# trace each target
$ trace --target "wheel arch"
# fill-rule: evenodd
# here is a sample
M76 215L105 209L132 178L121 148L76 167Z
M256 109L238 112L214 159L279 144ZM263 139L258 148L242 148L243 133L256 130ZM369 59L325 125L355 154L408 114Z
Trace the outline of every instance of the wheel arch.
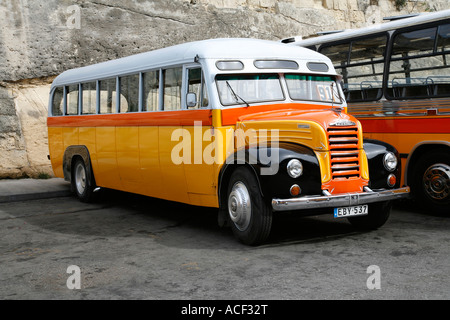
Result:
M291 186L295 181L288 177L284 164L287 160L296 158L301 160L304 164L312 167L302 176L307 177L314 176L315 182L308 183L309 186L317 187L319 191L321 186L320 173L320 167L318 159L312 150L304 146L290 143L281 143L275 147L271 146L266 147L271 149L271 156L274 151L279 155L273 159L269 166L261 162L255 154L268 154L268 152L253 148L247 148L243 155L238 151L228 157L224 164L221 168L218 177L218 195L219 209L226 201L226 196L229 184L230 177L234 170L242 166L246 167L253 173L257 180L259 191L266 201L271 201L273 196L282 196L274 193L272 186L277 184L277 180L281 184ZM271 174L264 174L261 170L272 166L276 168L276 172ZM286 181L285 176L292 180ZM286 194L285 196L291 196Z
M230 178L232 174L237 168L242 167L247 167L254 175L258 182L259 190L262 196L263 194L264 196L261 186L260 180L256 170L249 162L240 163L236 162L230 163L226 163L222 168L219 175L218 184L218 192L219 208L222 208L224 203L226 203L226 199Z
M422 155L435 150L439 150L443 151L450 152L450 142L446 141L422 141L414 146L408 156L406 162L404 177L404 181L407 186L411 183L410 178L411 177L419 160Z
M63 160L63 171L65 180L71 182L72 178L72 171L74 163L76 158L80 158L84 161L87 171L88 179L93 179L89 181L94 181L93 172L90 159L90 155L89 151L87 147L83 145L77 145L75 146L71 146L67 147L64 153Z

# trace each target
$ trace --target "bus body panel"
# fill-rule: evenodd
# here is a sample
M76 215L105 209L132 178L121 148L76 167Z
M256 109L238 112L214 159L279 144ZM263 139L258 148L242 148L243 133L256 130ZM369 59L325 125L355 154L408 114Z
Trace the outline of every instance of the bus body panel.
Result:
M103 186L109 188L122 190L122 187L118 170L117 159L115 127L98 127L95 129L96 133L96 148L95 152L97 156L97 162L93 166L93 170L96 177L96 181L99 186Z
M156 127L138 127L139 133L139 159L140 163L139 165L142 185L141 186L140 193L147 195L151 195L155 197L163 197L164 193L161 187L163 183L159 158L159 128L155 126Z
M51 163L54 173L56 177L64 178L63 169L63 164L64 148L62 130L64 129L61 127L48 127L48 131L49 151Z

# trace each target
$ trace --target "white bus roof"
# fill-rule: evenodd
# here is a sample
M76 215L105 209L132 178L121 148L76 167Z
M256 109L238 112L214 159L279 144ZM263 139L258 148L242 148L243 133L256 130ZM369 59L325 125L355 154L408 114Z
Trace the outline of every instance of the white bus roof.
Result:
M349 29L334 33L313 38L289 42L286 44L300 46L304 47L347 39L349 38L353 38L376 33L385 32L392 30L438 21L446 19L450 19L450 9L429 13L425 13L412 17L397 20L357 29ZM287 41L285 39L281 41Z
M327 63L333 71L331 62L327 57L311 50L295 46L287 46L277 41L237 38L227 38L225 39L212 39L186 43L104 62L84 67L69 70L62 73L53 81L52 88L59 86L91 81L140 72L167 66L176 65L180 65L184 63L193 62L196 57L200 59L274 59L307 60Z

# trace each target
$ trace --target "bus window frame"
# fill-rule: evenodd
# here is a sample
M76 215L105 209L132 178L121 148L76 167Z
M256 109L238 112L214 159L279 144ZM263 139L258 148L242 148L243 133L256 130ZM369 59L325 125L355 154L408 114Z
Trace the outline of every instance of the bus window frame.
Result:
M184 110L185 100L184 93L183 95L185 84L185 64L179 64L175 65L170 65L164 66L160 68L160 84L159 91L161 100L159 105L160 109L160 110L157 111L179 111ZM165 71L173 69L178 69L181 68L181 76L180 99L180 108L178 109L171 109L169 110L165 108L165 75Z
M362 62L351 64L351 55L353 43L364 40L369 39L385 36L386 37L386 41L385 58L375 63L379 63L383 65L382 84L381 90L382 94L372 99L347 99L345 91L344 96L348 102L352 103L355 102L367 102L380 101L385 94L385 82L386 70L387 62L386 64L387 57L391 44L392 33L387 31L383 31L368 35L352 38L344 39L327 43L321 44L317 46L317 52L322 53L322 49L335 46L344 44L348 44L348 51L346 65L342 66L338 66L332 61L334 67L337 73L342 74L342 80L349 79L348 76L344 76L344 72L340 72L345 68L347 74L347 69L350 67L355 67L367 65L368 66L373 66L374 63L370 63Z
M98 114L98 108L99 98L98 100L99 87L98 89L99 81L97 80L91 80L93 81L80 82L80 103L79 101L80 106L80 110L79 115L87 116L88 115L94 115ZM95 113L84 113L84 108L83 97L84 89L85 91L84 85L89 83L95 83L95 92L96 90L95 99Z
M120 84L118 84L118 80L119 76L113 76L115 77L110 77L98 78L91 81L96 81L97 83L97 115L102 115L117 114L118 112L118 107L119 109L118 103L120 100L120 96L118 99L118 86L120 90ZM102 113L101 110L101 96L100 94L102 90L101 89L101 85L102 81L112 80L110 79L115 79L115 91L116 95L115 100L115 104L114 108L115 109L111 108L111 112L106 112Z
M450 96L450 94L434 95L423 95L405 96L401 96L397 97L390 95L389 90L388 84L389 80L390 70L391 61L402 61L402 59L397 59L392 60L393 46L395 38L398 34L411 32L421 30L432 28L436 28L436 36L434 40L433 50L433 54L423 54L413 57L414 59L438 56L446 53L450 55L450 50L438 54L436 46L437 47L439 26L442 25L450 24L450 19L445 19L436 22L432 22L409 27L399 28L392 32L391 33L391 37L387 51L387 57L386 57L384 74L383 83L383 94L386 99L390 100L429 99L446 97ZM427 69L428 70L441 69L436 67ZM450 72L450 65L448 67Z
M81 114L81 107L82 109L81 101L80 96L81 98L81 84L79 83L71 83L73 84L68 84L64 85L64 111L63 116L77 116ZM67 103L67 97L70 92L68 88L72 86L76 86L77 88L77 113L73 113L69 114L68 112Z
M183 64L183 74L182 97L184 100L181 110L191 110L208 109L210 104L203 106L204 95L204 91L206 91L209 103L209 97L207 88L206 83L206 79L204 73L205 68L199 63L192 64ZM189 69L200 69L200 75L201 79L200 84L200 97L196 97L199 105L195 108L189 108L187 105L186 97L189 92ZM184 90L183 88L184 85Z
M163 96L163 93L161 89L162 83L163 85L162 78L163 73L162 71L162 67L158 68L149 69L141 70L140 72L141 76L140 77L140 92L139 99L141 100L139 110L139 112L157 112L164 111L162 108L162 102L161 100ZM145 78L144 74L146 73L155 72L157 71L158 73L158 105L156 110L148 110L147 106L145 105L147 100L145 94ZM144 110L144 105L145 107L146 110Z
M64 102L65 96L65 86L58 86L53 88L50 94L50 99L48 115L49 117L52 116L52 117L55 116L63 116L65 111L65 106ZM54 102L55 96L57 89L62 89L62 93L60 105L62 103L61 114L57 115L54 114Z
M219 105L220 103L220 109L239 108L247 103L240 97L241 101L230 104L224 104L221 98L220 93L217 77L224 76L241 76L264 75L273 75L277 76L277 79L280 85L280 89L283 96L283 99L266 100L252 101L247 101L248 105L255 105L269 103L275 103L279 102L279 103L287 101L288 94L285 92L284 74L283 75L279 72L274 72L269 69L260 69L263 71L259 72L230 72L232 73L227 72L215 73L214 76L214 81L215 93L217 94Z
M134 73L129 73L117 76L117 80L119 88L118 95L119 99L118 104L118 113L123 114L136 113L141 112L141 106L140 102L141 98L141 85L142 75L141 77L142 72L132 72ZM123 96L124 100L127 101L127 106L129 109L130 103L126 98L125 95L122 95L122 82L123 78L129 77L133 77L134 76L138 76L138 82L137 89L138 87L137 99L138 97L137 106L138 106L137 111L127 111L125 112L121 111L121 96Z
M63 92L62 102L63 106L61 115L54 115L52 106L50 109L49 116L69 116L67 113L67 95L69 86L78 86L78 113L73 115L80 115L84 116L97 115L124 114L147 112L164 112L188 110L211 109L210 98L208 98L208 105L204 106L201 100L197 109L187 108L186 101L186 96L188 89L188 70L198 68L201 72L201 96L205 91L209 94L205 74L205 67L199 63L183 63L185 64L169 65L152 69L148 69L107 77L92 79L77 83L67 84L53 88L51 94L51 103L53 106L54 96L57 88L62 88ZM181 84L181 96L180 98L181 108L173 110L164 110L163 106L164 90L164 70L174 69L179 67L182 71ZM120 112L121 96L121 78L135 75L139 75L138 111L128 112ZM158 110L143 110L145 102L144 95L144 73L157 71L159 73L158 102ZM101 81L115 80L115 107L108 113L101 113ZM95 83L96 87L96 100L95 113L83 114L83 83Z

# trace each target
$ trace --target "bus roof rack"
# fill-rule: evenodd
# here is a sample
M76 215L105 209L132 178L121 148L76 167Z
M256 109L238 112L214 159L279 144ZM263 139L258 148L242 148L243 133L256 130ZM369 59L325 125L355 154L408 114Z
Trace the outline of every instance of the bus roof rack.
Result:
M388 21L393 21L408 18L417 16L421 15L419 13L415 13L413 14L402 15L396 16L384 17L383 20Z

